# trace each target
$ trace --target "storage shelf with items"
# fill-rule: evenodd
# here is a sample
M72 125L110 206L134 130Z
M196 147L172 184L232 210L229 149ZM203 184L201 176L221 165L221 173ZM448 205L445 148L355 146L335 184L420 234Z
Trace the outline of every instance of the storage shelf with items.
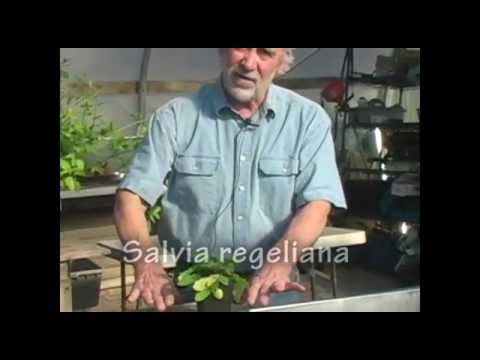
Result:
M376 180L391 176L397 176L405 173L416 172L419 167L419 141L420 127L418 122L405 122L407 110L401 106L404 88L415 88L419 86L419 52L409 51L405 49L395 49L393 57L379 57L376 73L371 75L354 72L354 48L347 48L342 73L344 84L343 98L339 103L334 123L334 136L336 144L339 145L338 163L344 180L355 178L361 173L366 174L368 179ZM354 97L351 90L353 84L361 84L400 89L400 100L393 106L386 106L385 100L375 98L371 99L359 98L357 107L349 104ZM378 151L369 151L365 154L359 155L363 150L350 151L347 155L346 135L350 130L358 143L361 135L373 137L369 130L375 133L375 138L380 137L381 147ZM388 147L383 144L387 138L389 143L403 142L408 151L398 151L398 146L393 146L397 150L385 152ZM402 166L396 167L395 163L405 163L410 162L411 166ZM351 153L355 151L356 164L352 164ZM341 129L339 129L339 116L343 117ZM420 117L420 112L418 108L418 121Z
M391 191L399 188L397 183L407 176L418 179L420 170L420 111L417 112L418 119L412 119L413 113L402 107L403 89L419 88L419 70L416 66L414 57L409 52L410 57L406 63L402 60L382 59L379 71L373 75L362 74L354 72L354 49L350 48L346 52L342 75L344 86L342 97L335 100L338 104L333 130L338 152L338 163L347 198L349 209L345 215L378 221L393 227L398 222L414 223L419 221L419 195L411 194L398 196ZM399 101L393 106L386 106L387 99L377 99L357 98L357 104L352 105L353 94L352 86L360 84L388 89L393 88L399 90ZM393 64L391 69L387 66L389 60Z
M398 244L404 244L403 239L413 234L420 225L420 124L420 110L414 115L413 108L402 104L409 104L409 99L404 99L404 89L414 89L419 87L418 76L414 77L416 69L408 70L402 61L382 58L381 71L373 75L355 73L353 67L353 48L346 50L345 62L342 70L343 88L336 83L336 98L332 97L326 101L334 101L338 104L333 126L333 134L338 152L338 163L344 187L348 207L347 211L335 214L334 222L339 225L348 224L357 224L367 229L368 246L351 254L357 263L368 268L393 273L402 278L405 269L416 269L417 260L412 256L404 256L405 250ZM351 86L361 84L386 90L392 89L399 90L395 101L388 101L388 93L376 95L382 99L368 99L355 97ZM401 73L391 74L387 65L391 61L397 69L402 68ZM409 66L414 64L413 57L407 61ZM343 90L343 96L338 98L338 89ZM387 107L388 103L397 105ZM354 97L357 103L352 105ZM415 245L420 242L417 238Z

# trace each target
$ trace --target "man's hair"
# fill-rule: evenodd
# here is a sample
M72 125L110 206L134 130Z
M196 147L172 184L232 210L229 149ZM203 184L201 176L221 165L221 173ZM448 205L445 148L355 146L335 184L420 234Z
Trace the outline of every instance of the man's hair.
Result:
M283 64L279 72L279 75L283 75L289 71L293 64L295 60L295 57L294 52L295 48L285 48L285 53L284 57Z
M295 48L284 48L285 52L284 53L284 57L283 62L279 70L278 75L283 75L289 71L291 67L295 60L295 57L294 52ZM223 48L219 48L218 50L220 55L222 56L223 54Z

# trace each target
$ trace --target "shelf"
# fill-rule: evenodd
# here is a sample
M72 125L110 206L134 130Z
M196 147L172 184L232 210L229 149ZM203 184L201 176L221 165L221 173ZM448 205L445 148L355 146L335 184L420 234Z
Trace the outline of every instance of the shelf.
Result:
M69 191L61 191L61 199L73 199L93 197L114 195L117 189L117 186L104 186L102 187L98 187L85 189L77 192Z
M120 183L123 176L111 175L107 175L105 176L97 176L92 178L88 178L84 180L84 187L82 190L74 192L72 191L61 191L61 199L74 199L94 197L114 195Z
M383 175L384 174L386 175L390 174L395 175L399 175L408 173L412 173L415 174L419 172L417 171L411 171L391 170L370 169L356 168L346 168L345 171L348 172L357 172Z
M415 160L413 159L400 159L382 158L368 158L368 161L374 162L389 163L420 163L420 159Z
M391 87L402 89L411 88L417 88L421 86L418 84L412 83L408 81L408 79L393 76L387 77L361 76L363 77L351 77L347 80L352 83L356 83L372 85Z
M376 128L390 130L411 130L420 131L420 124L418 123L404 123L400 125L392 124L367 124L351 123L346 126L346 128L355 128L374 129Z

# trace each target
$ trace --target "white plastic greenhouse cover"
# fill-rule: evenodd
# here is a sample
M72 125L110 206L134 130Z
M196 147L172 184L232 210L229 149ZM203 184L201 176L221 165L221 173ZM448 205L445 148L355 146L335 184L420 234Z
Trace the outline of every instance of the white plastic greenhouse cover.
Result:
M84 76L93 81L139 81L145 50L144 48L61 48L60 57L70 59L71 71ZM152 48L145 80L152 81L210 81L218 77L220 70L217 48ZM339 77L345 54L345 48L321 48L317 53L285 76L284 78L304 78ZM105 104L103 109L105 115L120 125L128 122L128 115L139 110L139 97L135 94L115 95L103 96L102 100ZM365 73L373 73L378 55L391 55L394 48L355 48L355 71ZM146 113L152 112L169 100L183 94L175 93L167 93L146 96ZM297 48L295 52L296 61L300 61L317 49L315 48ZM315 101L319 102L319 89L310 89L308 90L295 90L299 93ZM363 96L372 97L376 96L378 91L374 89L365 89Z
M143 57L144 48L61 48L61 56L72 60L72 69L88 76L94 80L101 81L138 81ZM148 80L179 81L203 81L217 77L219 69L218 54L216 48L153 48L148 71ZM287 75L286 78L332 77L339 76L346 48L323 48L316 55ZM364 73L372 73L374 69L377 55L391 55L393 48L355 48L355 70ZM295 53L298 60L312 52L316 48L298 48Z

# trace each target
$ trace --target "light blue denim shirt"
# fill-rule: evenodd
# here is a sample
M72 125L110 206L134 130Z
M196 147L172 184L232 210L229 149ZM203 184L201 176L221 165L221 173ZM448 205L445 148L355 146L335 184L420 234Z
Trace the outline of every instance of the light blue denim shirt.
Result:
M129 172L120 186L137 194L152 206L163 194L163 214L158 226L160 242L167 241L170 249L190 245L194 250L204 246L214 253L220 247L235 249L243 247L248 253L258 247L268 250L283 236L296 209L314 200L325 200L340 208L347 208L335 158L330 119L321 106L287 89L271 85L264 107L247 123L227 103L221 82L205 86L190 96L177 98L158 109L151 118L148 136L133 160Z

